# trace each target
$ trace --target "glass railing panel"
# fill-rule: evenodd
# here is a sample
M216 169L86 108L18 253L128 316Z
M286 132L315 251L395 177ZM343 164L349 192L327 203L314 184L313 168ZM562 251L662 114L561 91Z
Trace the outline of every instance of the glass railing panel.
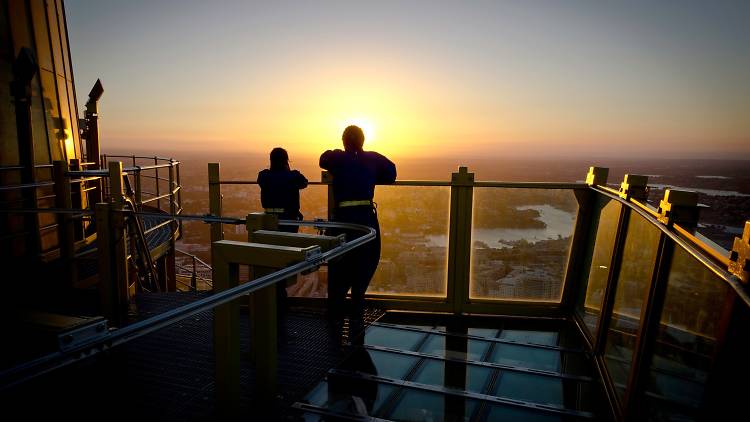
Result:
M369 286L368 294L406 294L426 296L446 296L450 189L446 187L377 186L375 196L382 240L381 257L377 271Z
M576 312L581 316L594 339L597 332L597 327L610 269L621 209L621 204L602 195L598 195L596 208L600 210L595 241L587 277L582 283L576 303Z
M471 278L470 294L472 298L511 300L527 300L556 302L560 300L578 206L573 190L485 188L474 188L473 204Z
M605 357L610 376L620 397L624 394L633 357L634 344L639 332L641 309L650 284L655 263L660 234L660 230L634 211L629 217L627 232L625 240L620 269L617 280L612 316L609 322L608 327L605 350Z
M693 420L698 418L697 411L703 400L705 386L718 348L718 340L723 334L722 319L730 308L734 295L729 286L682 248L677 246L671 261L666 294L646 389L648 413L659 419L672 420L678 416L682 420Z

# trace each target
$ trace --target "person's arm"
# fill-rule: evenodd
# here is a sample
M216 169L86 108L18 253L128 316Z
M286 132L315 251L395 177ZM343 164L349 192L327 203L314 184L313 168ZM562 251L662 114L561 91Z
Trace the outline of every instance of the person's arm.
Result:
M376 184L391 184L395 182L397 175L396 168L395 164L383 155L378 154L376 180Z
M265 176L266 172L267 171L263 170L259 172L256 180L260 188L262 189L264 184L265 184Z
M297 189L303 189L307 187L308 185L308 179L300 172L296 170L293 171L294 175L294 179Z
M327 150L320 156L319 165L322 168L330 171L334 167L336 167L338 162L339 162L343 152L342 150L337 149L335 150Z

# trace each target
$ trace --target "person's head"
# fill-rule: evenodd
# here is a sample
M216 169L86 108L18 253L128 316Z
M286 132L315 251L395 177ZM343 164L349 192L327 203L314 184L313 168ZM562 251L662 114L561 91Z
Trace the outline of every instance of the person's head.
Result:
M346 127L342 135L342 139L345 150L348 151L358 152L363 150L363 146L365 138L364 133L361 128L355 125L351 125Z
M270 166L271 170L278 170L289 169L289 159L288 154L286 150L280 147L275 147L270 153Z

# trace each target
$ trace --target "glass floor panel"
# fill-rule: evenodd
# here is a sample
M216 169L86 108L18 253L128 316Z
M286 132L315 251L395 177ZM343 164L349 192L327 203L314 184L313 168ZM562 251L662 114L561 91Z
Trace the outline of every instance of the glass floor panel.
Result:
M513 421L526 422L548 422L563 421L562 417L554 414L544 413L532 410L508 406L492 406L489 411L485 421L498 421L509 422Z
M365 351L365 353L368 353L374 365L374 372L370 372L371 374L396 379L404 379L409 372L418 362L419 358L410 356L373 350Z
M338 367L331 370L327 378L308 394L303 402L315 406L318 410L300 407L305 414L304 419L312 421L336 419L334 415L321 415L309 412L331 412L357 419L364 415L386 420L407 421L455 421L536 420L543 421L595 419L603 403L601 385L590 378L592 363L587 354L556 349L565 340L567 345L571 339L570 331L563 336L560 331L561 323L557 321L545 328L544 323L536 322L526 331L518 320L511 321L512 328L499 323L497 329L485 326L469 327L440 331L435 329L447 325L423 323L399 325L390 320L388 324L370 326L366 331L363 346L352 346L347 358ZM532 373L536 369L549 374Z
M502 339L514 341L520 343L541 345L556 346L558 342L558 333L556 332L521 330L512 330L506 329L501 332L500 337Z
M503 371L500 375L495 390L495 395L520 400L542 404L550 404L562 406L564 404L563 387L563 379L553 377L507 371Z
M305 398L303 402L332 411L357 415L373 415L381 408L386 400L397 388L393 386L370 381L359 381L353 382L347 379L337 380L333 379L329 381L324 381L318 384Z
M419 422L430 421L438 422L445 421L469 421L477 406L477 401L458 397L450 397L437 393L427 391L411 390L406 390L401 396L396 406L390 414L378 416L397 421Z
M519 367L543 370L557 372L561 371L561 352L555 350L551 350L510 344L496 344L490 361L495 363Z
M386 327L376 326L372 326L367 329L365 336L365 344L392 348L404 350L414 350L418 344L425 336L425 334L417 331L395 329Z
M455 362L448 362L431 359L426 359L419 369L414 377L411 381L418 383L463 390L476 393L484 393L487 386L493 374L494 369L472 365L468 365Z

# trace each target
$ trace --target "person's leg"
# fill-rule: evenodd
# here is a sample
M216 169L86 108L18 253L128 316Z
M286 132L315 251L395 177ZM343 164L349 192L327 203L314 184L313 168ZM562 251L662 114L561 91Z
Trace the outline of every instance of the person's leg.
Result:
M343 319L345 312L345 298L349 287L346 283L346 263L339 260L338 262L330 262L328 265L328 287L327 285L328 295L327 301L329 314L334 320Z
M352 284L352 315L361 318L363 314L364 308L365 294L379 263L381 248L381 242L379 226L376 216L370 217L367 225L376 229L376 238L361 247L357 262L359 263L355 278Z

